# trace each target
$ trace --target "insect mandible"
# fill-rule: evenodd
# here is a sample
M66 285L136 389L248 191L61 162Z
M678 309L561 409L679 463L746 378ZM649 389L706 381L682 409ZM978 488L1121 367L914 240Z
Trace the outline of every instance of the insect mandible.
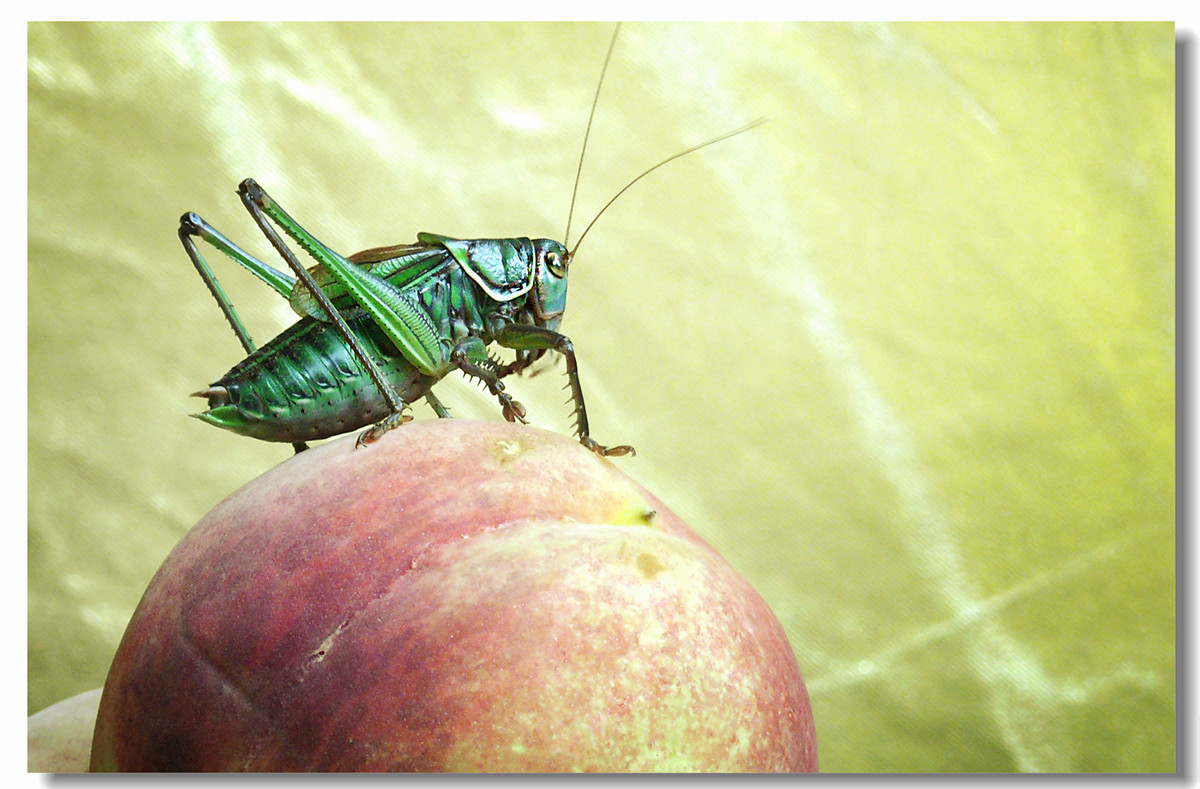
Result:
M295 276L280 271L247 253L192 211L180 217L179 238L248 356L195 396L208 399L208 410L193 416L216 426L262 440L291 443L299 453L309 442L370 426L358 436L356 447L369 444L412 417L404 410L422 396L440 418L450 416L431 388L453 369L481 382L500 403L505 420L525 422L526 409L507 393L502 378L521 373L551 349L565 357L578 441L601 456L635 454L631 445L603 446L591 437L573 343L559 329L565 307L568 268L586 234L609 206L637 181L674 159L755 127L762 119L668 157L633 179L603 207L572 247L547 238L464 239L419 232L416 243L373 248L343 258L293 220L252 178L242 181L238 191L245 208ZM286 299L301 319L262 347L256 347L232 304L193 239L199 238L240 264ZM584 136L580 172L603 79L617 39L619 24L609 45ZM276 225L318 264L307 270L276 231ZM515 352L514 360L505 364L487 353L491 342ZM569 238L574 191L564 240Z

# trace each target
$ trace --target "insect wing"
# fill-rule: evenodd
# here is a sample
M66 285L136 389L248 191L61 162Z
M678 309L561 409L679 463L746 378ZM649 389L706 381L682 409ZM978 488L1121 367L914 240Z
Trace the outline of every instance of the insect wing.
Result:
M350 256L348 260L377 277L384 279L400 290L436 275L451 261L445 249L423 245L397 245L366 250ZM348 309L356 305L353 299L343 286L320 264L309 269L316 283L329 297L336 308L340 310ZM310 316L323 321L328 320L318 302L301 281L294 288L289 300L292 309L300 316Z

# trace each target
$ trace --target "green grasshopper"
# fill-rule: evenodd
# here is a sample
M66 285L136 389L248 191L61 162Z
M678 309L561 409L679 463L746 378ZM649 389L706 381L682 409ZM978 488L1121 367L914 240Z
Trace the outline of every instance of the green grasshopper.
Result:
M559 329L565 307L568 268L583 238L603 212L633 184L667 162L756 126L761 120L683 151L646 170L615 195L584 230L573 249L549 238L461 239L420 232L415 243L369 249L345 258L321 242L294 220L252 179L243 180L238 190L245 208L295 276L280 271L247 253L191 211L181 217L178 237L244 348L248 357L195 396L208 399L208 410L193 416L216 426L265 441L291 442L297 453L307 448L306 442L338 435L370 425L358 438L356 446L369 444L412 417L403 411L422 396L440 418L450 415L432 391L433 385L454 369L481 382L499 402L506 421L525 423L526 409L506 392L502 378L521 373L551 349L565 357L578 441L601 456L636 454L630 445L603 446L591 438L573 344ZM301 320L258 349L194 241L196 236L227 255L287 299ZM318 263L306 270L275 229L276 225ZM515 351L515 360L504 364L488 355L490 343ZM592 106L592 117L617 36L614 31ZM591 115L584 139L584 153L591 126Z

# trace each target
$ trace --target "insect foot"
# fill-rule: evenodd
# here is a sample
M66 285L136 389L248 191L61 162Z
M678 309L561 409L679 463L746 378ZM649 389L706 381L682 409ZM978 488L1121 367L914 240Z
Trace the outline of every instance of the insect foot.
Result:
M519 402L513 399L505 393L500 393L499 398L503 407L503 415L508 422L519 422L523 424L528 424L525 418L527 412L524 406Z
M356 441L355 448L361 447L375 442L387 432L404 423L412 421L413 417L402 411L396 411L361 433Z
M632 455L630 456L636 456L636 451L632 446L626 445L620 445L609 448L599 444L593 439L588 436L584 436L579 439L583 446L591 450L602 457Z

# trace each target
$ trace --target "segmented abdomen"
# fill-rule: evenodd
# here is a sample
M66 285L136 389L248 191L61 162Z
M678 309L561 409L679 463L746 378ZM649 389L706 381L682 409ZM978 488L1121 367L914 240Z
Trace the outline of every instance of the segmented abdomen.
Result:
M294 442L326 438L375 423L388 414L386 402L353 353L331 325L305 317L241 362L199 395L209 398L209 410L196 417L234 432L267 441ZM404 404L421 397L436 380L417 371L362 309L343 312L349 326Z

